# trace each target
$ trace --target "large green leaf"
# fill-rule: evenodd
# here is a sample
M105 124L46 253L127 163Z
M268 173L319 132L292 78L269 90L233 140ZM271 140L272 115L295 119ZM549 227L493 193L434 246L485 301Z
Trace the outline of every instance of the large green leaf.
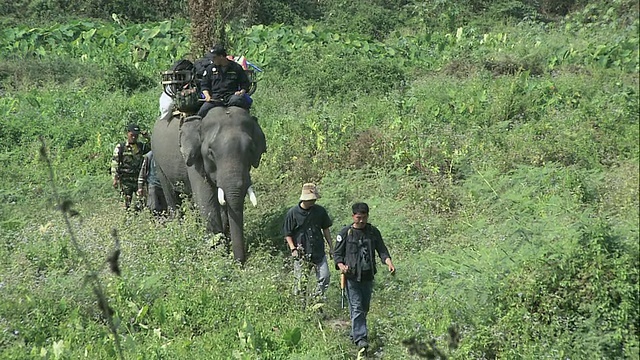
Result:
M95 35L96 31L96 29L94 28L83 32L81 37L85 40L89 40Z

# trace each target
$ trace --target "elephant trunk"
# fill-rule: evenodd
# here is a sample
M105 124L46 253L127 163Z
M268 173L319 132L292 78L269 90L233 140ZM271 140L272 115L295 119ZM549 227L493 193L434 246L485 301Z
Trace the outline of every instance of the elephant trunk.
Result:
M227 208L229 223L229 229L233 254L234 254L234 258L243 265L246 259L243 227L244 221L244 200L246 192L246 188L242 189L235 188L237 189L230 189L224 192L225 199L227 204Z

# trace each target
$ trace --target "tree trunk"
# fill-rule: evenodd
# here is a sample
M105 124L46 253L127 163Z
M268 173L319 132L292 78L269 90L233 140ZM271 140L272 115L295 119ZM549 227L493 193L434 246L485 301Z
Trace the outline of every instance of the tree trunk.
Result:
M255 0L188 0L191 23L192 47L191 51L194 57L199 57L214 46L216 44L221 44L228 48L225 28L228 23L239 18L251 19Z

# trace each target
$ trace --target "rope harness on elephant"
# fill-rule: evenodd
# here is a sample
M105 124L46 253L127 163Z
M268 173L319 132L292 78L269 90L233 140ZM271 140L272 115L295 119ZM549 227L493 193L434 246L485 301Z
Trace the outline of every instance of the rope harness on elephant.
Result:
M196 115L192 115L186 116L188 115L183 113L184 116L181 116L180 119L180 124L179 128L181 128L183 124L188 122L195 121L199 121L203 119L200 116Z
M179 110L174 110L172 113L173 117L177 117L179 118L181 122L186 118L190 117L195 116L195 113L188 112L184 112Z

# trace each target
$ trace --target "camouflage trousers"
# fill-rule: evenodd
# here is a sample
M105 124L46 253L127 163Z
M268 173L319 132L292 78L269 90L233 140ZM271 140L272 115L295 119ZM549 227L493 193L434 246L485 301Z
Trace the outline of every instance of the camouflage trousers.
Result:
M125 204L124 205L126 209L130 208L133 197L137 190L137 179L121 178L120 183L120 193L124 196L125 200ZM135 210L140 210L137 205Z

